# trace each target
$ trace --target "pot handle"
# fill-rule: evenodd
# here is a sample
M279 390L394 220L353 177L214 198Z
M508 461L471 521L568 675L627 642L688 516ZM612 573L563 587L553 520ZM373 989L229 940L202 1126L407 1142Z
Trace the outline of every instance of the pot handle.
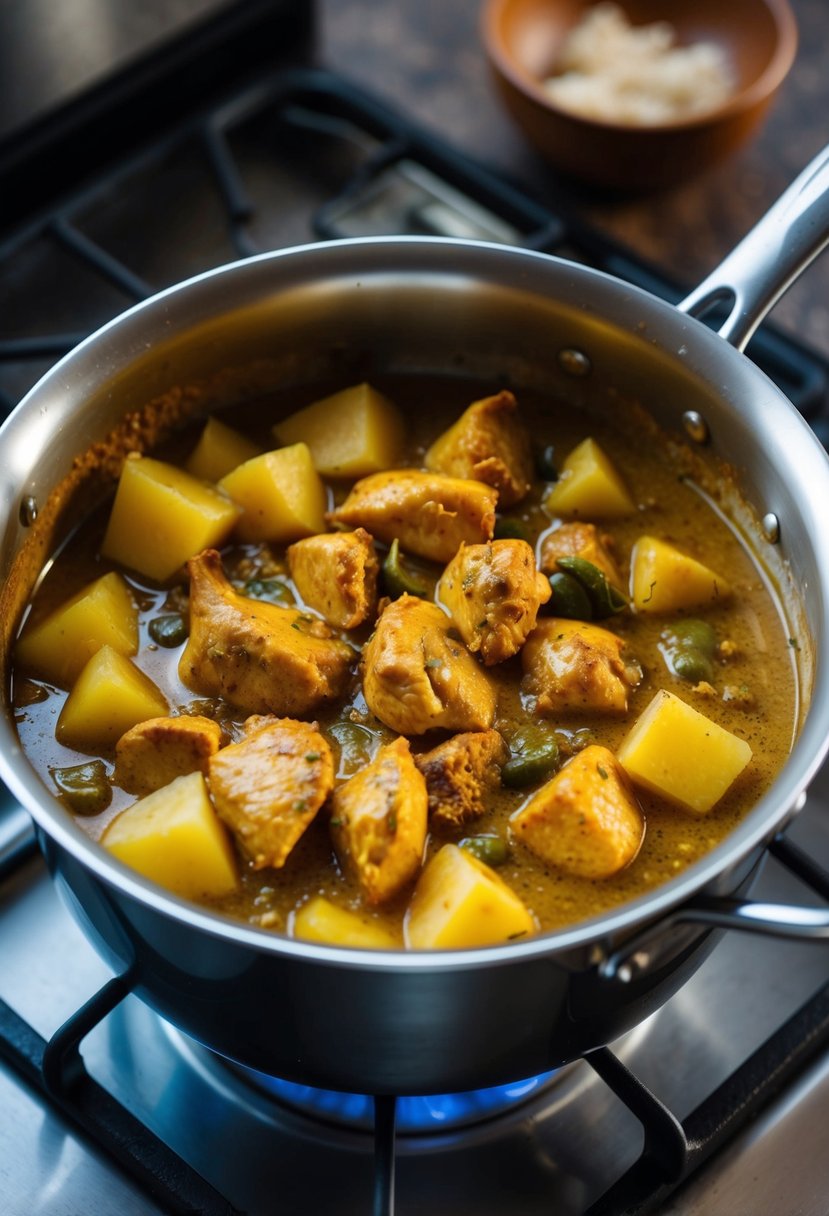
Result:
M728 929L805 942L829 941L829 909L709 896L701 896L629 939L617 950L608 955L598 966L601 977L628 983L647 970L652 956L651 946L674 926L685 924L701 925L710 928Z
M726 304L729 309L726 319L718 329L720 336L739 350L743 350L757 327L780 297L829 242L829 150L829 146L820 152L749 232L702 283L677 305L679 311L698 318L716 304Z

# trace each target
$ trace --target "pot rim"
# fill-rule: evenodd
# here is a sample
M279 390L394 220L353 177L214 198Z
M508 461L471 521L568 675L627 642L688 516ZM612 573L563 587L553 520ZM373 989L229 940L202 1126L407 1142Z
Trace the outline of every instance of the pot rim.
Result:
M721 843L676 878L615 909L567 927L502 945L447 951L368 950L323 945L289 937L205 909L164 890L108 854L81 829L43 783L22 750L7 709L0 720L0 777L32 816L41 832L84 864L100 880L138 902L223 941L263 953L334 966L373 971L433 972L512 963L578 950L662 919L709 885L729 867L765 845L802 805L807 787L829 751L829 665L821 662L829 636L829 537L810 529L821 575L818 597L815 676L809 708L786 764L769 789ZM223 264L165 288L114 317L68 352L30 389L0 429L0 446L23 416L39 409L39 398L64 382L68 372L105 342L158 313L173 335L171 305L228 276L259 275L288 260L322 258L327 274L350 271L349 259L375 247L388 254L384 266L363 266L362 275L394 273L393 251L407 255L413 269L420 253L445 258L447 246L463 257L509 262L509 275L502 285L522 288L522 260L529 272L540 263L555 266L572 281L607 292L633 314L636 301L675 330L677 347L736 361L758 379L790 425L799 426L802 451L812 448L823 458L824 497L829 496L829 462L810 428L779 388L744 356L703 324L650 293L602 271L534 250L488 242L442 237L390 236L352 238L294 246ZM799 479L801 506L821 497L805 476ZM103 378L111 372L104 358L92 360ZM6 506L17 500L10 494L3 494ZM454 263L441 272L462 270Z

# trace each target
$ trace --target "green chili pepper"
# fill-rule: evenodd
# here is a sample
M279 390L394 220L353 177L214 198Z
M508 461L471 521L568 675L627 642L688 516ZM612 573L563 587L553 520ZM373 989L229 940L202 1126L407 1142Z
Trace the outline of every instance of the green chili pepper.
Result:
M407 594L423 598L427 598L431 595L426 582L404 564L403 556L400 552L398 539L396 537L392 542L383 564L382 569L384 584L387 594L394 598Z
M459 843L459 847L489 866L495 867L504 864L509 858L509 849L507 843L501 836L492 834L482 834L462 839Z
M511 756L501 770L501 779L503 784L512 788L519 788L545 780L557 766L559 759L559 748L557 739L551 728L541 724L526 726L517 730L510 741Z
M495 521L494 534L494 539L519 539L531 544L531 535L529 527L523 520L508 516L498 516Z
M698 683L702 681L710 682L713 676L713 668L709 659L698 650L690 648L674 650L671 661L671 665L675 674L681 678L692 683Z
M554 615L563 618L589 621L593 619L593 611L590 599L582 584L570 575L560 571L552 574L549 578L553 593L549 606Z
M627 598L614 586L597 566L583 558L576 556L567 556L556 559L558 566L578 581L583 587L590 601L595 619L601 619L622 611L628 604Z
M92 816L100 813L111 803L112 790L104 763L100 759L78 765L50 770L54 782L63 799L77 815Z
M706 621L695 618L688 618L673 623L663 630L660 648L670 670L678 677L691 683L710 682L714 675L713 659L717 648L717 638L713 627Z
M272 602L291 604L295 601L289 587L282 579L275 578L252 578L246 581L243 588L244 595L253 598L261 599Z
M151 619L148 626L148 632L153 642L160 646L167 648L176 648L187 640L189 630L185 617L179 613L170 613Z
M709 658L713 658L717 648L717 638L713 627L705 620L694 618L689 618L676 622L664 631L664 635L678 648L682 647L694 649Z
M558 481L558 471L555 462L555 449L553 445L549 445L536 453L536 468L539 475L545 481Z

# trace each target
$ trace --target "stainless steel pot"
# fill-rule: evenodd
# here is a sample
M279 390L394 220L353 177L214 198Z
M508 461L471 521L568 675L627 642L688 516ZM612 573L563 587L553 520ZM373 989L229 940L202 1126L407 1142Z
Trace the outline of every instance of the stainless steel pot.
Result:
M739 901L770 841L797 811L829 739L829 665L826 661L829 590L829 538L823 517L829 496L829 462L799 414L739 350L770 305L829 237L825 153L709 280L677 309L601 273L532 252L484 244L411 238L357 240L286 250L220 268L160 294L115 319L59 363L27 396L0 432L3 590L0 611L5 669L20 613L44 559L104 474L112 476L121 451L173 416L232 402L270 385L408 370L503 378L584 404L637 398L665 428L705 440L712 456L731 463L759 521L752 544L761 564L774 570L800 630L804 712L790 760L774 785L727 841L674 881L609 915L509 946L448 953L360 952L297 942L208 913L159 890L90 842L46 789L21 753L9 710L0 724L0 774L34 818L43 852L69 905L100 952L144 1000L186 1032L242 1064L310 1084L376 1093L427 1093L492 1085L549 1069L612 1039L658 1008L700 964L722 924L801 937L829 935L829 915L820 910L756 907ZM723 298L734 302L720 337L690 315ZM90 463L74 459L115 432ZM123 417L153 401L149 416Z

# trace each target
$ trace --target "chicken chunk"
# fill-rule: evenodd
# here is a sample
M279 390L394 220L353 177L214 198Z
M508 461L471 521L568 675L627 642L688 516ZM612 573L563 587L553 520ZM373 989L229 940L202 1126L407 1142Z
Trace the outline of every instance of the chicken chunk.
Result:
M333 788L334 776L333 758L328 744L314 723L255 715L245 723L245 737L239 742L222 749L210 760L208 773L211 796L218 815L230 829L254 869L282 866Z
M617 635L596 625L557 618L546 618L530 635L521 652L523 671L522 691L536 697L536 711L544 716L562 713L609 714L625 713L629 689L637 682L636 670L621 659L625 643Z
M115 783L129 793L144 796L164 787L178 777L197 771L207 773L209 758L218 751L223 741L223 732L218 723L206 717L181 715L177 717L163 717L148 719L137 724L123 734L116 744Z
M368 707L385 725L402 735L419 735L433 729L462 730L484 730L491 726L495 715L496 693L487 676L463 644L451 637L452 623L437 604L404 594L385 608L374 633L364 648L362 658L363 692Z
M599 745L591 745L578 753L521 808L512 817L510 823L516 838L541 859L574 875L590 879L608 878L631 863L640 849L645 830L644 818L629 779L611 751Z
M415 764L407 740L399 738L380 749L371 763L336 789L332 800L331 831L335 849L344 867L353 872L369 903L379 904L389 900L417 875L422 862L427 828L427 797L425 780Z
M390 544L396 537L407 552L444 564L452 558L462 542L473 543L490 539L493 535L497 491L477 481L460 479L406 468L372 475L357 482L343 504L327 517L332 523L364 527L376 538Z
M562 557L578 556L591 563L604 573L611 584L620 590L624 587L623 579L612 553L612 536L600 532L595 524L583 522L572 522L562 524L542 538L540 546L539 568L546 573L554 573L557 569L557 558Z
M484 814L486 794L500 786L500 772L509 755L508 748L498 731L492 729L457 734L435 748L415 758L415 763L425 778L428 797L429 818L432 825L445 830L459 829L468 821Z
M203 695L221 697L247 713L271 713L281 716L305 716L340 695L346 685L354 652L343 642L332 638L327 625L298 610L244 597L236 593L224 576L219 553L208 549L187 563L190 576L190 637L179 662L179 674L185 686Z
M497 664L517 653L535 626L538 608L550 599L551 587L548 579L537 572L532 547L523 540L505 539L472 546L462 545L443 573L438 588L438 597L451 614L453 622L471 652L479 652L486 666Z
M533 466L529 435L517 413L517 403L513 394L506 390L471 404L456 422L434 442L425 455L426 468L456 477L476 479L498 489L500 506L509 507L525 497L531 486Z
M337 628L352 629L373 616L376 610L379 565L372 538L363 528L350 532L321 534L301 540L289 547L287 553L291 576L304 602L323 616L328 623Z

